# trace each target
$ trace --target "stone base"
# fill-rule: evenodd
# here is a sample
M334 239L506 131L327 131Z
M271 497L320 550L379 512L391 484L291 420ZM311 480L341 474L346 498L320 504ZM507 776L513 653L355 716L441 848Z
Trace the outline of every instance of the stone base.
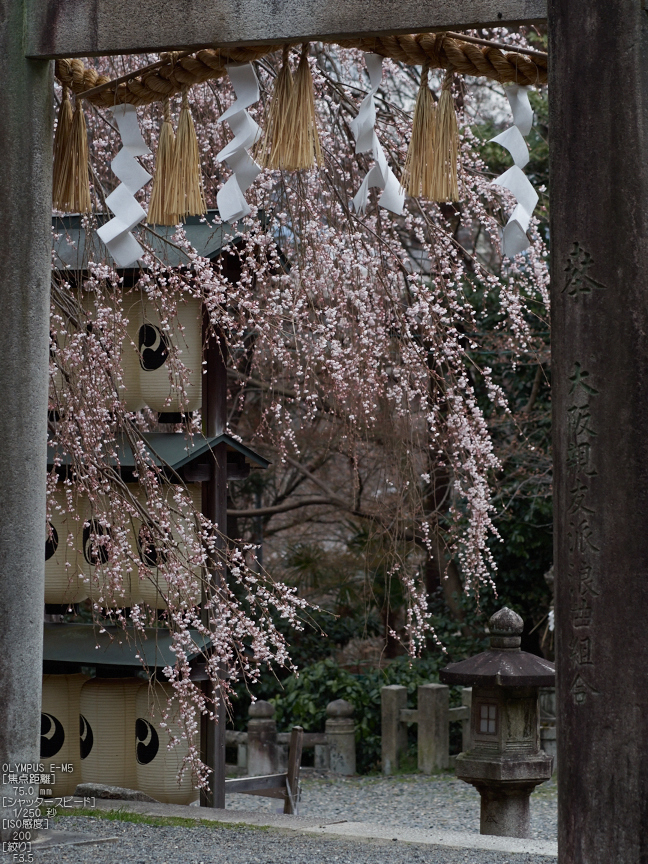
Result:
M537 783L509 783L503 782L485 783L473 782L481 797L480 824L480 834L525 838L530 837L530 796Z
M529 798L536 786L550 779L552 775L553 758L541 751L536 753L511 756L497 755L487 756L471 752L459 754L456 760L455 771L457 777L474 786L479 791L481 799L480 833L488 835L528 838L530 834L530 821Z
M482 755L470 751L466 753L460 753L457 757L455 765L456 777L470 783L475 781L522 782L530 782L535 785L550 779L552 775L553 758L542 751L532 754L518 754L509 756L499 755Z

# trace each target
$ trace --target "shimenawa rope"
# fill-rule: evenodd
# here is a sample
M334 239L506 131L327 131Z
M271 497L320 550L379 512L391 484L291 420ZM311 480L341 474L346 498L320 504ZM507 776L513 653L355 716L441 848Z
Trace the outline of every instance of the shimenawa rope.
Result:
M431 69L438 68L467 75L488 77L501 83L513 83L525 86L543 84L547 82L547 65L540 57L529 58L513 51L505 52L496 48L457 41L441 33L378 37L369 39L339 40L335 43L346 48L355 48L399 61L409 65L424 65L427 61ZM200 50L191 56L171 58L163 65L118 85L87 97L93 104L108 107L122 103L141 106L173 96L196 84L226 75L226 64L250 62L282 49L281 45ZM82 93L98 85L110 82L107 77L98 75L95 69L85 66L82 60L75 58L56 61L55 72L60 82L75 93Z

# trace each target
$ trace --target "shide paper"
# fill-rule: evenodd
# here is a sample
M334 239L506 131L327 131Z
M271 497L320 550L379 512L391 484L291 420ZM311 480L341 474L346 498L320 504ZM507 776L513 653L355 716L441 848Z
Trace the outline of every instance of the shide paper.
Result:
M218 122L227 121L235 137L215 156L218 162L226 161L233 173L217 194L217 205L221 219L226 222L234 222L249 214L251 210L243 194L250 186L261 171L260 167L247 152L261 137L261 129L248 113L246 109L259 100L260 96L258 80L252 64L230 65L226 66L237 99L221 116Z
M121 137L123 146L111 164L112 171L122 183L106 198L106 204L113 213L115 217L96 230L98 234L107 247L117 266L123 268L131 266L144 254L144 250L131 232L134 227L146 218L146 213L139 204L134 196L152 177L140 164L135 157L151 153L143 139L140 131L135 106L124 104L112 108L113 115L117 123Z
M366 176L353 200L353 204L357 213L364 214L368 203L369 188L374 186L383 190L378 202L383 207L398 215L402 213L404 205L404 191L388 165L385 155L375 132L376 110L374 98L379 89L382 77L382 56L370 53L366 53L365 60L371 84L371 90L361 104L358 115L351 121L350 126L356 142L355 154L372 151L375 163Z
M524 138L531 130L533 114L528 97L528 88L517 85L509 85L505 90L512 112L514 125L491 140L507 149L515 164L491 183L508 189L518 202L502 232L502 253L508 257L513 257L527 249L530 245L526 232L529 226L530 220L538 200L538 195L522 170L529 162L529 151Z

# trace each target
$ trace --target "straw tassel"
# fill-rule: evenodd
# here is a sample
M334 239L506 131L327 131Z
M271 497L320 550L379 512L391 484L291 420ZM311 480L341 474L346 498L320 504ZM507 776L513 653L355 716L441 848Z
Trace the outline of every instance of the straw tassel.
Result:
M91 204L88 173L89 167L87 135L85 119L81 100L77 98L74 113L71 105L67 88L64 87L54 145L53 186L53 206L62 212L75 213L91 212Z
M444 80L441 93L436 111L435 126L435 146L433 178L431 199L440 202L457 201L459 197L457 177L457 167L459 144L458 126L452 94L453 73L448 72Z
M176 225L180 221L178 213L172 209L171 202L172 191L171 187L175 165L175 158L176 140L171 118L170 103L166 98L164 105L164 114L159 139L156 160L155 172L147 220L149 224L164 225Z
M433 183L435 145L435 128L436 110L433 97L429 85L429 63L425 63L422 69L420 85L414 110L412 134L406 158L403 176L403 188L410 197L422 197L432 201L434 188Z
M290 117L293 105L294 89L293 78L289 63L289 45L283 47L282 66L276 78L274 91L268 107L266 127L258 155L259 164L263 167L273 169L289 169L291 156L290 125Z
M175 144L174 168L172 176L170 205L172 212L177 213L181 219L191 215L203 215L206 210L201 174L201 165L195 128L189 105L186 89L182 96L182 103Z
M295 76L293 101L291 113L290 140L292 146L290 164L292 170L311 169L315 163L320 164L322 160L316 116L312 77L308 57L310 44L306 43L302 45L301 57Z
M72 121L69 151L72 157L72 192L71 196L72 212L85 213L92 211L89 182L89 156L86 124L82 101L78 96Z
M52 189L52 197L53 207L60 211L67 211L69 203L68 199L69 175L71 168L71 161L69 153L73 113L68 88L64 86L62 96L54 142L53 182Z

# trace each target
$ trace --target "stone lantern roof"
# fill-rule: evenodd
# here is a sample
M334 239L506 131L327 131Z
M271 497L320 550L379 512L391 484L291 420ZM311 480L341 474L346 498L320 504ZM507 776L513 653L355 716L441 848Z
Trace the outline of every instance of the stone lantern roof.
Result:
M504 607L492 616L489 621L490 643L489 649L471 658L449 665L440 671L440 680L447 685L478 686L482 687L496 685L507 687L549 687L555 685L555 668L553 663L535 655L521 651L521 636L523 629L523 619L511 609Z

